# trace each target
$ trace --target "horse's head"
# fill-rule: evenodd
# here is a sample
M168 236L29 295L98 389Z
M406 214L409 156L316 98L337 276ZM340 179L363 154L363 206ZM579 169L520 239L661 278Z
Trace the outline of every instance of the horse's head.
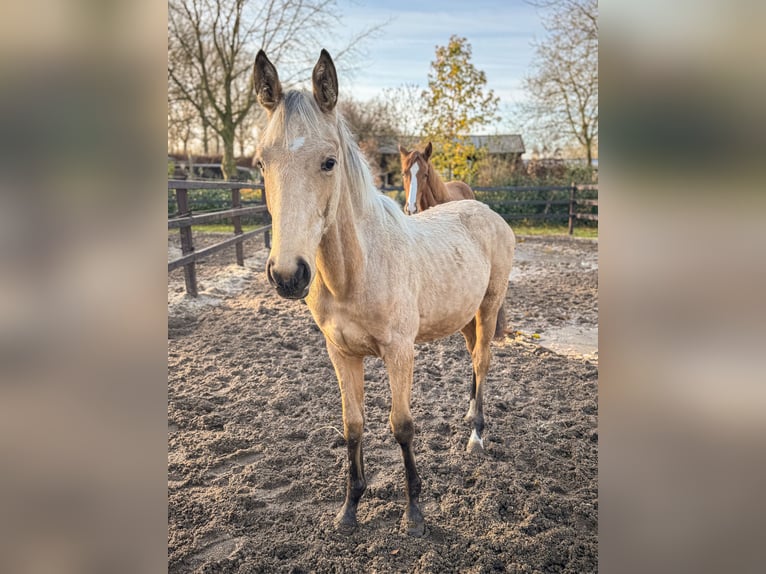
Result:
M429 142L422 153L416 150L410 151L399 145L399 150L402 169L403 186L405 190L406 198L404 209L405 213L412 214L427 209L428 206L424 203L422 193L427 185L429 166L428 162L432 152L432 144Z
M344 160L335 109L338 91L336 70L329 54L323 49L313 72L313 97L306 92L290 91L283 93L276 69L261 49L255 59L254 74L254 88L258 101L267 111L268 123L260 139L254 159L264 176L266 202L272 218L273 242L266 270L269 281L281 296L294 299L305 297L316 272L316 254L321 238L336 214L339 198L341 164Z

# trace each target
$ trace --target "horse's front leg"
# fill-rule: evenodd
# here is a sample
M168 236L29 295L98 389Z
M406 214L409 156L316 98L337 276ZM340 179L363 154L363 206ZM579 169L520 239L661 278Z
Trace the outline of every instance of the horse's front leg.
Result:
M358 503L366 488L362 448L362 440L364 425L364 414L363 403L364 397L363 358L346 355L327 340L328 353L334 366L340 387L343 412L344 436L347 442L349 469L345 501L335 520L336 529L345 534L350 534L357 526L356 516Z
M387 368L392 395L392 404L390 416L390 422L392 431L401 448L405 468L407 505L403 519L403 524L408 534L421 537L424 533L424 519L419 506L419 496L421 488L421 480L417 472L412 446L414 435L414 424L410 409L410 402L413 376L414 346L410 344L401 348L387 350L383 358Z

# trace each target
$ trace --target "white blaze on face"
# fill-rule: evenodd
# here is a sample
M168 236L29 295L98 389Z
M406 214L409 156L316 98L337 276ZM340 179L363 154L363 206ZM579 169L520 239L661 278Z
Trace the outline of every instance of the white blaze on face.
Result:
M294 140L293 141L289 146L290 151L296 151L302 147L305 141L305 137L299 137Z
M416 213L417 186L417 178L416 176L419 170L419 166L418 163L414 163L410 168L411 180L409 192L409 196L408 209L410 213Z

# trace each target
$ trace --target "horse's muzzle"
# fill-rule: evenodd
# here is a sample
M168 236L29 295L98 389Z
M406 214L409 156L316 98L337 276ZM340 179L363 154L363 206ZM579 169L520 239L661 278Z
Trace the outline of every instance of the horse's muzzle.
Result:
M286 277L279 273L274 268L274 261L270 258L267 264L266 269L267 276L270 283L276 290L279 295L285 298L292 299L300 299L306 296L308 292L308 288L311 281L311 271L307 262L302 258L298 258L297 267L295 272L292 276Z

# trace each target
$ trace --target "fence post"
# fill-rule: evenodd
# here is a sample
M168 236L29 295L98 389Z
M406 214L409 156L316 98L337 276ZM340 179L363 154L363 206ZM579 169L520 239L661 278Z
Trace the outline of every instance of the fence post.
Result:
M237 264L240 266L244 266L243 242L239 242L235 244L236 258ZM241 207L241 191L238 187L237 189L232 189L232 207L237 208ZM242 235L241 217L237 215L232 217L232 221L234 226L234 235Z
M571 182L570 190L569 209L568 232L570 236L573 235L575 215L575 198L576 186Z
M271 235L270 228L264 232L264 236L265 246L267 249L271 249ZM264 186L261 191L261 201L265 207L267 205L266 200L265 183L264 181ZM267 206L266 216L267 224L271 224L271 216Z
M184 265L184 272L186 289L187 293L196 298L198 295L196 277L196 266L194 260ZM191 225L180 227L179 231L181 243L182 254L185 255L194 252ZM188 205L188 195L186 189L176 189L176 198L180 217L191 215Z

